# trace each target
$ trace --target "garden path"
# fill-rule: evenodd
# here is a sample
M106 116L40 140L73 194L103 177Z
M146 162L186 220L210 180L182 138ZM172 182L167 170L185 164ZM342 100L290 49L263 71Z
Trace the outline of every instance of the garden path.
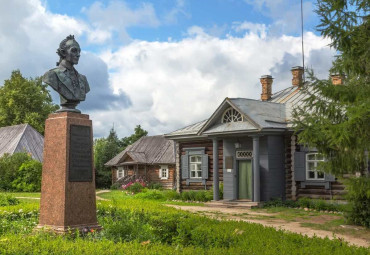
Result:
M269 213L254 211L250 209L229 208L217 207L191 206L166 205L168 206L187 211L195 213L199 213L212 218L223 220L237 220L261 224L265 226L271 227L297 233L311 237L316 236L323 238L327 237L330 239L338 239L342 241L345 241L353 245L359 246L370 247L369 241L362 238L348 235L340 234L335 234L331 231L312 229L307 227L303 227L300 225L306 221L300 221L296 219L295 221L287 221L283 219L278 219L273 217L277 213ZM327 216L320 220L328 220L327 214L322 216ZM332 219L339 216L333 215ZM273 216L270 219L269 216Z

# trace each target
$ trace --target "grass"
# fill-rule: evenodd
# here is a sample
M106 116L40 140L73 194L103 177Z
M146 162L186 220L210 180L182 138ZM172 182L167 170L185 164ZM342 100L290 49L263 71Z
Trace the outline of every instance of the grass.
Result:
M40 193L38 192L0 192L0 194L5 194L10 195L16 197L25 197L40 198Z

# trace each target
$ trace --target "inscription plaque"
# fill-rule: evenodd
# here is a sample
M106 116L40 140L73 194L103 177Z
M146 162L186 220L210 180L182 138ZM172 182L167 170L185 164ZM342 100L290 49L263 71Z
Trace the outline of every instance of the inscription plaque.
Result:
M91 182L93 179L92 172L93 174L92 159L92 150L91 133L91 129L89 126L71 125L70 128L70 141L69 164L69 178L68 178L70 182Z

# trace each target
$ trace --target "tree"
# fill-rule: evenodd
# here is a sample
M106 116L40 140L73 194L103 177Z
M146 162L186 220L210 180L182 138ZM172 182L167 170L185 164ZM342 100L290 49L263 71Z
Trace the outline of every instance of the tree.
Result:
M49 115L60 107L52 103L52 99L49 92L46 88L46 85L42 84L41 78L31 79L33 78L27 79L23 77L19 70L17 70L12 72L11 76L9 80L5 80L4 85L0 89L0 127L20 124L27 123L34 127L38 131L43 134L44 132L45 121Z
M308 71L309 81L302 90L307 96L304 105L295 109L293 113L293 123L298 134L298 141L310 147L316 147L327 159L319 165L318 169L329 173L333 173L336 177L340 177L344 174L360 173L364 176L360 178L352 178L345 180L350 208L346 215L351 222L365 226L370 228L370 182L368 164L368 153L370 145L370 81L369 76L370 66L369 62L370 56L370 32L369 17L370 4L369 0L319 0L317 6L317 11L321 22L318 28L322 35L331 39L331 46L337 50L338 55L333 63L332 72L345 78L343 85L334 86L330 80L320 80L315 77L312 71Z
M346 173L365 172L368 160L367 153L370 146L370 92L369 75L370 67L369 63L370 55L370 34L369 15L365 16L369 9L369 2L362 0L353 1L332 0L318 1L317 12L321 19L321 24L317 27L323 36L330 38L332 42L330 46L335 48L339 54L333 63L331 72L345 77L345 84L341 86L334 86L330 80L320 80L315 77L312 71L308 71L309 81L302 90L308 95L303 106L295 109L293 113L293 122L298 133L298 141L310 147L315 147L328 159L319 166L321 170L332 173L338 176Z
M130 145L134 143L142 137L145 136L147 136L148 133L149 132L141 128L141 125L137 125L134 130L134 134L130 135L132 136L122 138L121 141L121 146L123 149Z

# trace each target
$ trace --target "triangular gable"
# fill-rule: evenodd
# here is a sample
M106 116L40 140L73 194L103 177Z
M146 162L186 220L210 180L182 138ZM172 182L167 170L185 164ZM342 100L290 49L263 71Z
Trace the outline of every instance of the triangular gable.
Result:
M229 98L225 98L225 99L211 116L203 126L198 132L198 135L200 135L208 129L217 124L221 124L221 119L225 111L231 107L237 111L242 115L244 120L250 124L253 127L258 130L262 129L261 128L253 119L244 112L239 109L235 104L233 104Z

